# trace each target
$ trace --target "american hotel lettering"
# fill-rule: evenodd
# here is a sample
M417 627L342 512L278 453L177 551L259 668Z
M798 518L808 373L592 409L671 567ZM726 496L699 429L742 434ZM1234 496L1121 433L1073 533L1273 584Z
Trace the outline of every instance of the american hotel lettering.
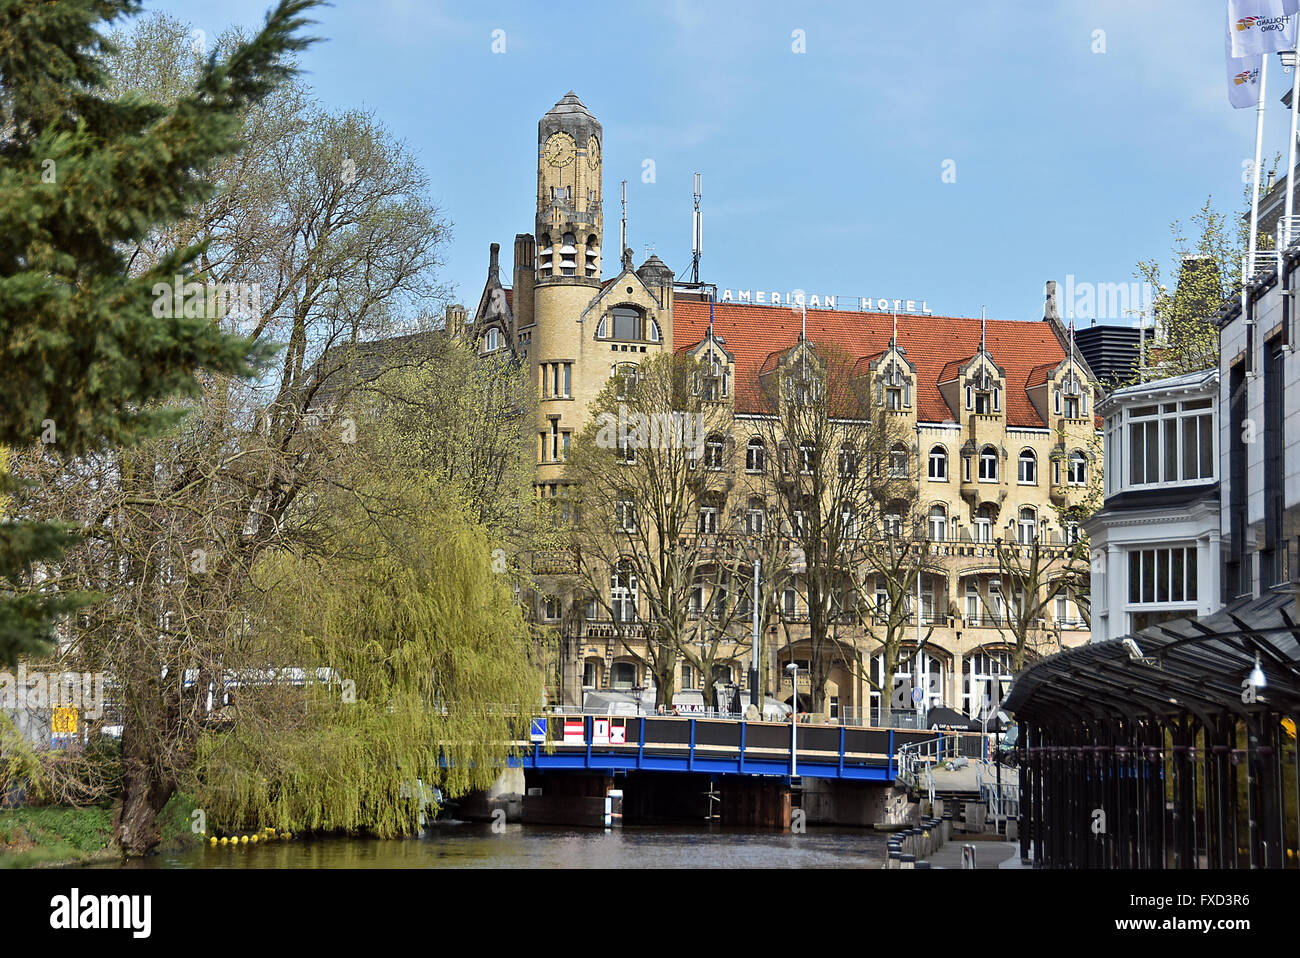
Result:
M926 300L895 299L863 297L840 297L833 295L807 295L801 290L786 292L742 289L734 290L725 287L721 292L718 302L749 303L797 308L802 304L808 308L829 309L856 309L860 311L889 312L901 312L932 315Z

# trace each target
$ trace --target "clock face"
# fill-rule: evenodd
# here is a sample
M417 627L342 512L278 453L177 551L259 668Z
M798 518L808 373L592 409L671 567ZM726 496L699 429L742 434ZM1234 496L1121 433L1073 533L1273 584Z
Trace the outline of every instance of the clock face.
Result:
M590 168L594 170L600 165L600 145L597 138L594 136L590 138L587 151L587 158Z
M548 163L554 167L561 168L569 165L576 157L576 147L573 139L570 135L563 133L557 133L547 140L544 150L544 155Z

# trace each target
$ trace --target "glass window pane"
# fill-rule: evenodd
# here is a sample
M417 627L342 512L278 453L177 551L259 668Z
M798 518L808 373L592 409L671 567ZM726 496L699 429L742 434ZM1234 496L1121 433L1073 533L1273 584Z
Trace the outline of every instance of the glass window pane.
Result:
M1159 549L1156 553L1156 600L1160 602L1169 602L1169 597L1170 562L1169 555L1171 550Z
M1178 421L1174 419L1163 420L1163 442L1164 470L1163 479L1167 482L1178 482Z
M1145 481L1144 476L1145 457L1143 449L1143 433L1141 424L1130 425L1130 469L1131 473L1130 484L1140 484Z
M1183 478L1188 480L1200 478L1199 470L1197 418L1187 418L1182 421L1183 444L1182 453L1182 468Z
M1183 601L1185 593L1184 589L1185 577L1184 563L1185 549L1173 549L1171 557L1171 600L1177 602Z
M1142 550L1142 602L1155 602L1155 550Z
M1186 597L1186 601L1195 601L1197 597L1197 551L1195 547L1186 550L1186 568L1187 572Z
M1135 603L1140 601L1140 588L1141 574L1140 565L1141 553L1135 550L1129 552L1129 601Z
M1198 416L1200 439L1199 445L1200 463L1200 477L1209 478L1214 475L1213 451L1214 447L1212 431L1212 416Z
M1147 483L1159 482L1160 470L1159 472L1158 422L1149 422L1144 425L1145 434L1144 438L1146 461L1145 475Z

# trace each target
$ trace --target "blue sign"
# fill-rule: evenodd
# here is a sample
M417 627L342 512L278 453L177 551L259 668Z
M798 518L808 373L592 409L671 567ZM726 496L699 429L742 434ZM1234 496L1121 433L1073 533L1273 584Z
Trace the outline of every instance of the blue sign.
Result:
M546 726L547 720L544 718L532 718L530 724L530 740L534 743L544 743L546 739Z

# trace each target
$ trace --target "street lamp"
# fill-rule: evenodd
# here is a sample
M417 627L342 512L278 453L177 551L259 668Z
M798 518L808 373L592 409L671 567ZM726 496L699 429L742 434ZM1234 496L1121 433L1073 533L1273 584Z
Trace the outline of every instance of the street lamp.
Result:
M787 671L791 674L792 688L791 712L792 718L791 761L791 777L797 777L797 677L798 667L797 662L792 660L786 667Z

